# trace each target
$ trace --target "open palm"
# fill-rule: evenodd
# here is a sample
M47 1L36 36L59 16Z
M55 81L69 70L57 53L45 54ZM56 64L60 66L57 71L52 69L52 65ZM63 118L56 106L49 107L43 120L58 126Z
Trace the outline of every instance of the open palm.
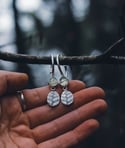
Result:
M82 140L83 140L95 131L99 126L98 120L94 119L97 115L102 113L106 110L107 106L104 100L103 101L104 94L103 90L97 87L85 88L85 84L80 81L70 81L68 89L73 93L75 101L73 105L67 107L61 104L58 106L53 108L49 107L46 103L46 97L50 90L49 90L48 86L39 88L32 89L28 90L28 89L23 90L23 95L24 93L27 109L26 111L22 111L21 105L17 95L15 92L21 89L25 86L27 79L26 75L14 73L6 72L1 72L0 77L5 78L0 83L0 90L1 88L0 95L1 96L0 103L1 107L0 126L0 148L57 148L61 147L62 148L66 148L71 147L77 144ZM59 87L57 92L61 93L61 89ZM4 86L4 88L1 87Z

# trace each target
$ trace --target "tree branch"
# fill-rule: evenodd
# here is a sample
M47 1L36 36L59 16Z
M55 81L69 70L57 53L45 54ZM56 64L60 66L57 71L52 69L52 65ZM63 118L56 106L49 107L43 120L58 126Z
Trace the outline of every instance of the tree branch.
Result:
M125 57L119 56L110 56L107 58L106 58L101 55L99 56L71 56L69 57L65 56L61 56L59 57L60 61L60 64L63 65L74 65L91 64L125 64ZM0 59L7 61L16 62L16 63L29 64L51 64L51 57L47 57L43 56L41 57L24 55L22 54L15 54L4 52L0 52ZM56 64L56 60L55 58L57 57L54 57L55 62Z
M62 65L75 65L92 64L125 64L125 57L123 56L114 56L113 53L114 49L116 49L116 47L118 51L119 48L118 47L120 47L125 40L124 38L122 38L116 42L107 49L102 55L96 56L67 56L59 56L61 66ZM0 59L2 60L14 62L18 63L27 64L51 64L51 56L47 57L45 56L39 57L41 56L34 56L22 54L14 54L6 52L0 52ZM54 57L55 62L56 64L56 57Z

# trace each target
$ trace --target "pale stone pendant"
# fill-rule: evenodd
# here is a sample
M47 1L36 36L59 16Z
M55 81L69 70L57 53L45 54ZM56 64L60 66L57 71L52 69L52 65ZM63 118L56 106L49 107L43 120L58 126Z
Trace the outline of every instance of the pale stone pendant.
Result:
M47 102L49 106L53 107L57 106L60 102L60 97L58 93L56 91L52 90L53 91L50 91L47 97Z
M68 84L69 80L64 76L63 75L60 79L60 83L59 83L62 87L66 87Z
M50 77L49 84L52 88L53 87L57 86L58 82L56 78L54 77L52 77L51 79Z
M62 93L61 96L61 100L62 104L66 105L70 105L74 102L74 98L72 93L69 91L65 89Z

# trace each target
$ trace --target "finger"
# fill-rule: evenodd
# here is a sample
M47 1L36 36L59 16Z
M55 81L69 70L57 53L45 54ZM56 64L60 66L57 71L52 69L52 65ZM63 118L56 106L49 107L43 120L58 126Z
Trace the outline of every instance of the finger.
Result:
M27 116L29 119L31 127L32 128L41 124L48 122L57 118L83 105L89 102L99 98L104 98L105 95L103 90L101 88L97 87L89 87L91 88L87 88L79 91L75 93L74 94L74 100L75 100L73 105L67 107L63 105L59 105L58 107L54 108L52 108L47 105L46 105L39 107L33 109L26 112ZM43 117L46 116L46 118Z
M25 102L22 103L26 103L26 107L28 108L31 107L40 106L43 102L43 100L46 100L46 95L47 95L46 91L49 91L49 89L46 85L46 87L44 87L28 90L24 91L24 96ZM83 89L85 86L85 84L80 81L71 81L69 86L70 90L74 92L78 90ZM21 101L19 95L15 94L14 96L14 94L10 96L9 97L9 98L13 98L14 102L15 105L17 109L21 111L23 110L22 107ZM5 98L3 99L2 99L4 103L4 100L6 100L7 97L8 99L8 96L3 97ZM28 95L28 99L27 97ZM28 105L29 103L29 107Z
M4 71L0 71L0 96L4 95L6 93L15 92L15 91L23 89L27 83L28 79L28 76L26 74L13 72Z
M24 94L26 103L27 109L32 108L43 105L44 104L46 104L46 100L47 96L50 91L49 87L47 86L43 87L30 90L24 90L23 93ZM70 91L75 92L80 90L84 88L85 88L85 84L83 82L76 80L71 80L69 83L69 87L68 87ZM61 91L62 90L58 88L57 90L60 94Z
M99 126L99 122L97 120L93 119L90 119L81 124L79 126L72 130L64 134L53 139L47 141L40 144L39 144L38 148L45 148L49 147L54 148L59 148L61 145L61 148L67 148L73 146L74 146L80 142L80 141L84 140L90 135L97 130Z
M85 105L84 105L77 109L65 115L50 122L43 125L41 125L37 127L32 130L33 135L36 142L39 143L43 142L52 138L54 138L69 131L73 129L86 120L93 118L106 110L107 106L107 105L104 100L100 100L95 100Z

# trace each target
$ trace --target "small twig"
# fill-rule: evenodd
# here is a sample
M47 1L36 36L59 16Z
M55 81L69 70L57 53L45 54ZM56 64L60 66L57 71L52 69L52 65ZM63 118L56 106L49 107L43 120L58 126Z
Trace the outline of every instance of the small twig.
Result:
M122 38L120 39L110 46L103 54L103 56L108 57L112 55L113 55L114 50L118 50L119 49L119 45L120 47L121 45L125 40L125 38Z

